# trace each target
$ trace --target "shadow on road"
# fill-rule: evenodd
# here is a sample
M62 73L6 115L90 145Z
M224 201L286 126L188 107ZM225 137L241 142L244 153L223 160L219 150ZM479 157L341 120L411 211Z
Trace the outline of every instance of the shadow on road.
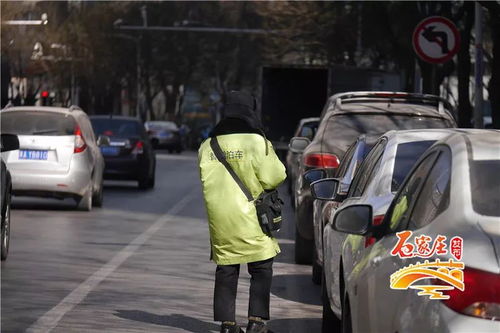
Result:
M276 256L274 260L276 262L291 264L295 264L294 251L295 244L285 244L281 243L279 244L281 251L281 253Z
M302 333L305 329L309 332L321 332L321 318L291 318L289 319L282 319L270 320L268 323L269 328L274 332L279 333Z
M271 293L281 298L296 302L314 305L321 305L320 291L320 287L312 283L310 275L275 275L273 278Z
M67 199L61 200L49 198L33 198L14 198L12 204L12 209L25 210L49 210L72 211L76 211L76 202L71 199Z
M125 319L137 321L152 324L173 327L183 329L189 332L196 333L206 333L212 330L219 330L219 326L214 323L202 321L198 319L180 314L160 315L138 310L117 310L115 316Z

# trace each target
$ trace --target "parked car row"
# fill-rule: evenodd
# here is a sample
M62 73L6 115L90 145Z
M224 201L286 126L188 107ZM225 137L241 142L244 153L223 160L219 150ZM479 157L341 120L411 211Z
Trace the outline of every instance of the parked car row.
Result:
M74 199L78 210L89 211L94 207L101 207L103 203L103 179L136 180L140 189L154 188L156 158L150 139L142 122L138 118L115 116L89 116L76 105L68 108L55 107L25 106L27 107L9 107L1 111L2 159L2 261L7 257L10 232L10 195L19 196L49 197L61 199L69 198Z
M293 184L296 207L296 263L312 263L313 282L322 284L323 332L347 332L496 331L500 330L500 268L499 264L500 216L498 197L500 186L495 171L500 170L500 132L489 130L457 130L449 104L436 96L400 93L372 92L336 94L330 98L321 115L318 130L312 141L303 137L294 137L290 143L290 151L304 156L295 163L298 168ZM448 287L438 287L450 299L438 301L421 296L413 289L402 291L391 288L390 276L405 267L417 265L419 258L402 259L390 252L398 242L399 232L412 232L415 240L430 237L462 238L464 243L463 262L463 277L466 289L462 291ZM418 279L430 285L435 281L421 274ZM451 248L441 260L451 259ZM429 260L437 259L437 255L429 255Z
M351 92L333 95L328 100L321 114L318 129L312 141L306 138L298 137L292 139L290 143L290 151L304 155L298 162L298 175L295 179L294 187L296 226L295 261L299 264L308 264L313 263L315 272L320 272L321 266L321 259L314 250L313 201L310 190L310 181L302 176L309 170L319 168L324 169L327 176L331 177L335 176L341 161L348 148L358 136L363 134L379 136L389 130L436 128L447 128L456 126L449 103L443 99L435 96L418 94L382 92ZM319 283L321 274L315 274L315 281Z

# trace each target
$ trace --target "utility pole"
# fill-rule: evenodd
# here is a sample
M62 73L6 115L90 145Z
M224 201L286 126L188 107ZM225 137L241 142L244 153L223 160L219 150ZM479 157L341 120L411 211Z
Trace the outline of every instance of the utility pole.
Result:
M483 34L482 30L483 12L482 6L477 2L475 2L475 92L474 115L474 128L483 128L483 59L483 48L482 44Z

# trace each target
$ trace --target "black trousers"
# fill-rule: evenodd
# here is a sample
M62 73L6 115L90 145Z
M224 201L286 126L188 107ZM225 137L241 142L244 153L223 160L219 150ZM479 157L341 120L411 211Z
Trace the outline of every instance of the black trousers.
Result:
M235 307L240 266L238 263L237 265L218 265L216 269L216 273L214 297L214 321L235 321ZM273 258L262 261L248 263L248 271L251 276L250 283L250 291L248 316L260 317L266 320L269 320L270 293L273 270L272 271Z

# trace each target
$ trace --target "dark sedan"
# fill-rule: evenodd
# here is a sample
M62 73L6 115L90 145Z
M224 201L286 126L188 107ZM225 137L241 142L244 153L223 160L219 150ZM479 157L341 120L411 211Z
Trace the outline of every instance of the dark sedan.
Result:
M104 178L115 180L134 180L138 181L139 188L144 189L153 188L155 183L155 170L156 160L154 151L142 122L137 118L118 116L92 116L90 119L96 135L109 138L109 142L101 143L100 146L102 154L105 160Z

